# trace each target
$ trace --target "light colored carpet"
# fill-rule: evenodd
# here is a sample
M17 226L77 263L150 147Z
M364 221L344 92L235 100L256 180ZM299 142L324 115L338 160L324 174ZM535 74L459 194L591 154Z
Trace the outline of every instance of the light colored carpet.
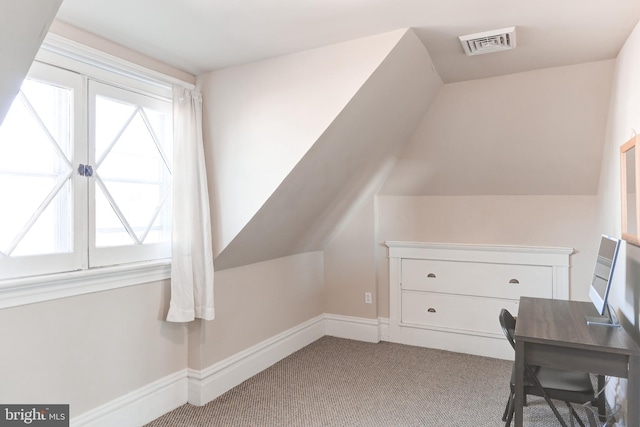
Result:
M201 407L186 404L147 425L147 427L276 426L326 427L331 426L403 427L416 426L451 427L488 427L505 425L501 420L508 396L512 362L502 360L383 342L374 344L330 337L324 337L290 356ZM544 400L529 396L529 404L525 409L525 425L529 427L554 427L559 424ZM568 423L568 411L562 402L556 404ZM581 407L578 412L588 425Z

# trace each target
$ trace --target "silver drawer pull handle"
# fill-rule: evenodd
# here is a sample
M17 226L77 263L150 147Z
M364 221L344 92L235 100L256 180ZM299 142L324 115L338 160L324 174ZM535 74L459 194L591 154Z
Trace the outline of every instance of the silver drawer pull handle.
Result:
M512 279L508 282L511 284L518 284L520 283L519 280L515 279Z
M434 308L428 308L427 312L428 311L430 313L436 313L436 309Z
M427 276L427 278L436 278L436 275L432 273L429 273Z

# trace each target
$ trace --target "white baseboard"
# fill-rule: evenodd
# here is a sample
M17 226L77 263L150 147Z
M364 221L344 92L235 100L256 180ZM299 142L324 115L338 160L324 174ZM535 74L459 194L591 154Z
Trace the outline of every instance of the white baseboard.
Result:
M400 326L396 325L391 327L391 342L408 345L425 347L461 353L471 354L480 356L510 360L514 360L514 352L512 347L508 343L504 336L496 335L480 335L476 333L462 333L458 331L451 331L422 327L418 327Z
M74 427L139 427L186 403L187 399L187 368L160 379L141 388L71 419L69 424Z
M331 336L356 340L361 341L376 343L384 339L388 340L388 319L386 319L386 332L385 329L385 320L380 318L376 319L371 319L331 314L325 314L325 334Z
M380 324L380 340L383 341L390 341L389 334L389 318L379 318Z
M185 369L160 379L148 385L71 419L71 427L139 427L188 402L200 406L207 403L277 362L326 335L369 342L389 341L389 318L369 319L329 314L323 314L206 368L201 370Z
M324 315L320 315L315 318L260 343L202 370L189 369L188 403L200 406L205 404L291 354L310 344L325 335Z

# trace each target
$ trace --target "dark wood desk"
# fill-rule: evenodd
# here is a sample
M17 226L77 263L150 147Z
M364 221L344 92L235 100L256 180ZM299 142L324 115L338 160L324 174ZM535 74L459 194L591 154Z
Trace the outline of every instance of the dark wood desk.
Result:
M516 347L516 378L515 427L523 427L523 385L524 363L586 372L623 378L628 378L627 397L627 426L640 426L640 347L621 327L617 328L586 324L585 316L597 315L592 303L522 297L520 301L515 333Z

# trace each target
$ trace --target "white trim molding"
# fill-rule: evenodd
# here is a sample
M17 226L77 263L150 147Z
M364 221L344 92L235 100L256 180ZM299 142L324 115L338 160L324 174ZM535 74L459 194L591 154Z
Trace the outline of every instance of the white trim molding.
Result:
M86 294L169 279L171 271L171 265L170 260L159 261L82 270L72 272L5 280L0 281L0 309Z
M326 335L368 342L388 341L389 318L370 319L330 314L322 314L230 357L201 370L185 369L172 374L71 419L70 425L74 427L135 427L146 424L186 403L202 406L274 364Z
M472 262L494 262L514 264L552 265L566 267L570 267L569 256L574 253L574 248L554 247L545 247L498 245L470 244L456 244L425 242L386 241L385 245L389 248L389 258L409 258Z
M375 319L371 319L331 314L325 314L325 331L326 335L341 338L351 339L361 341L375 343L382 341L388 341L388 319L384 320L380 318Z
M165 87L175 85L183 86L189 89L194 89L195 85L191 83L142 66L110 54L69 39L65 37L49 32L43 42L36 58L40 60L47 61L51 53L75 62L77 64L85 64L97 70L104 70L153 85Z
M129 393L78 416L71 418L70 425L74 427L138 427L146 424L187 402L187 368L158 380L139 389Z
M188 402L194 405L201 406L205 404L291 354L305 347L325 335L324 315L320 315L301 324L206 368L201 370L188 369L189 386L188 391Z
M390 341L389 334L389 329L390 319L388 318L379 318L379 322L380 322L379 326L380 330L380 340L383 341Z

